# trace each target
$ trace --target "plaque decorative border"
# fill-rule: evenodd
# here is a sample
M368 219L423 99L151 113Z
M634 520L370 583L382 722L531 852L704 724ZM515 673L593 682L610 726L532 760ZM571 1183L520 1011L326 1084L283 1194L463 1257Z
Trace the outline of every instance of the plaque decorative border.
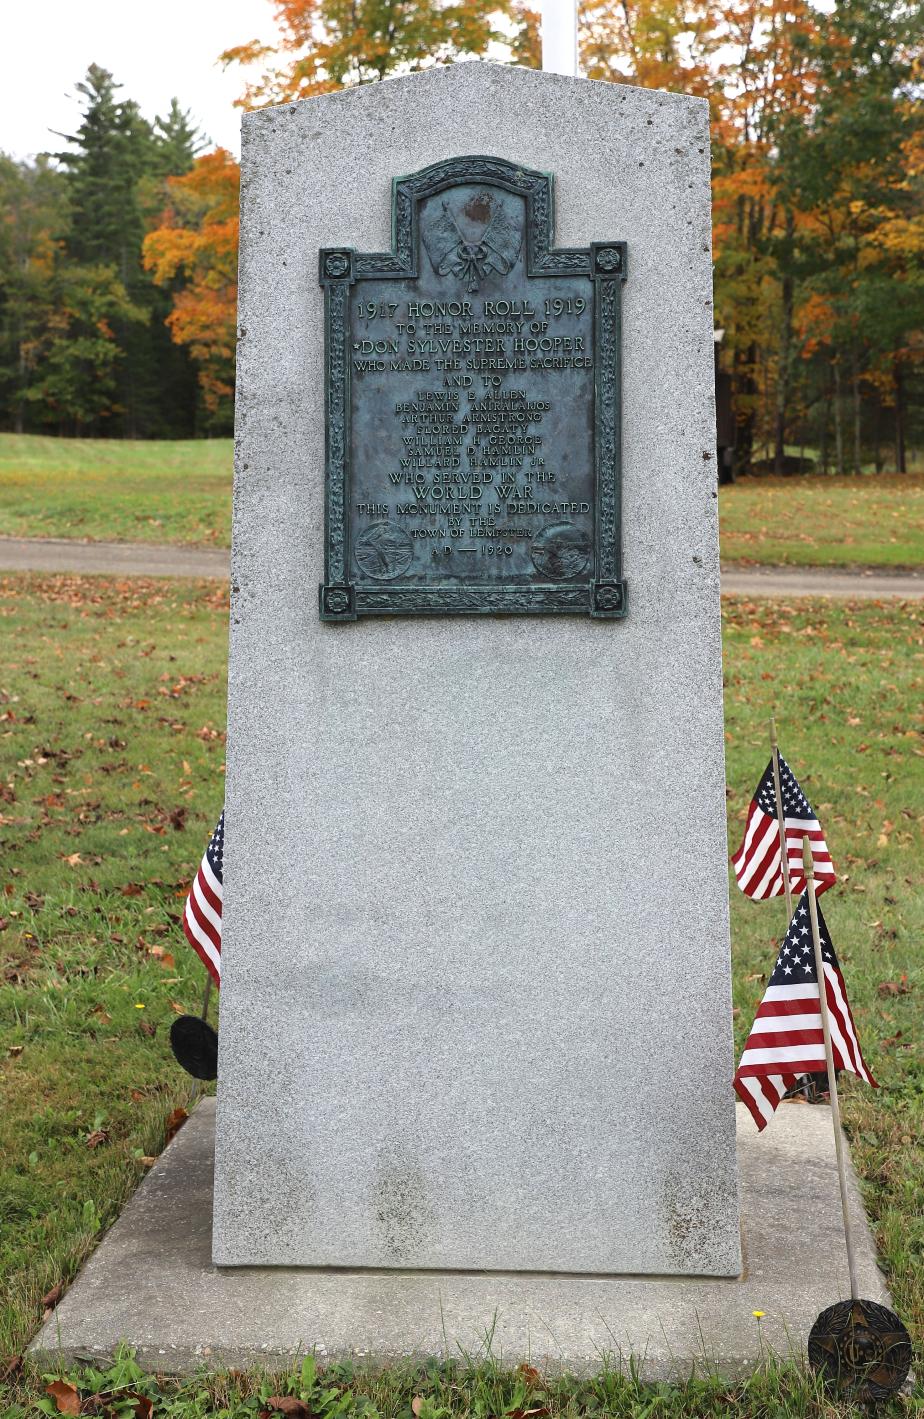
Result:
M493 156L466 156L437 163L392 182L392 252L369 253L347 248L326 248L319 251L319 280L325 291L325 398L326 436L325 580L319 587L319 615L323 621L348 622L367 615L554 614L588 615L595 619L619 619L626 615L626 583L622 575L621 364L621 297L627 274L627 244L621 241L595 242L584 248L553 248L553 176ZM594 431L595 535L593 576L575 583L380 585L349 581L350 416L349 311L350 287L363 280L412 279L418 277L418 204L428 196L464 183L485 183L526 197L526 276L566 277L589 276L594 284Z

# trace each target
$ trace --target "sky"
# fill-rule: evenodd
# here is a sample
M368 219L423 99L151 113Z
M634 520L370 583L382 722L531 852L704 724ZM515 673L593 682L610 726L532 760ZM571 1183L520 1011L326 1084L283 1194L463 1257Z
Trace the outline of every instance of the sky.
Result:
M73 133L80 119L75 86L92 62L110 70L123 85L120 97L135 99L146 118L165 113L175 95L213 141L239 154L240 111L232 106L243 87L243 74L237 66L225 73L215 60L222 50L254 38L271 39L275 32L271 0L157 0L143 5L135 0L0 0L0 39L5 58L0 94L0 150L17 158L59 149L62 143L50 130Z

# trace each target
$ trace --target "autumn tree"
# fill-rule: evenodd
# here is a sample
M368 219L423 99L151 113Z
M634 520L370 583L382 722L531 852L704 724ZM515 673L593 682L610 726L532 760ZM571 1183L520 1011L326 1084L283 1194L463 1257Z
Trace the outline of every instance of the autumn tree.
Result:
M262 64L262 75L246 87L241 103L249 109L289 101L383 79L394 72L410 72L432 66L485 55L491 45L510 49L528 20L528 12L520 0L276 0L275 11L280 40L271 46L252 41L230 49L221 56L223 63Z
M220 148L198 158L189 174L168 180L168 204L159 227L148 235L144 244L144 266L158 286L173 292L172 308L167 321L173 340L188 351L197 369L210 429L229 431L233 414L235 334L236 326L239 166L228 152Z
M527 28L528 13L518 0L416 0L278 0L275 7L280 33L278 45L243 44L222 55L224 64L260 62L262 76L247 88L241 103L248 107L283 102L383 79L388 74L485 54L492 44L511 46ZM167 202L158 226L144 242L145 266L159 286L172 292L173 307L167 322L175 342L188 349L196 365L211 428L230 428L234 378L238 166L227 152L220 150L200 157L189 177L170 181Z
M713 0L597 0L593 3L586 2L579 7L579 46L582 71L586 77L709 96L715 81L711 58L718 41L718 14Z

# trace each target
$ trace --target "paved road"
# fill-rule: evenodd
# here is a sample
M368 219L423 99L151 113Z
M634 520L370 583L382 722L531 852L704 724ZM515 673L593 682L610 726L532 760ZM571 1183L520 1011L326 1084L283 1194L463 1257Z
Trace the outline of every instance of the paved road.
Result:
M69 539L25 539L0 537L0 570L93 573L123 575L225 578L228 574L228 551L222 548L195 548L121 543L85 542ZM724 593L760 597L829 596L841 598L924 598L924 571L915 575L816 569L750 567L723 570L722 585Z
M121 575L227 578L229 554L226 548L192 548L139 543L84 542L72 539L34 539L0 537L0 570L94 573Z
M784 597L817 596L853 599L924 598L924 573L902 574L868 570L857 571L831 570L820 568L755 567L722 569L722 593L760 597Z

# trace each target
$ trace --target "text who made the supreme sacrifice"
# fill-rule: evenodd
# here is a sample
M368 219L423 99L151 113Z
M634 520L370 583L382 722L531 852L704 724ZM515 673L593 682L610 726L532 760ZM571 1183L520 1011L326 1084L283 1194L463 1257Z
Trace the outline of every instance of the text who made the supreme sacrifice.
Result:
M445 161L393 184L395 251L375 254L328 248L320 253L320 279L326 290L326 567L319 600L322 619L340 622L371 614L569 613L614 618L626 614L621 548L620 406L620 307L627 266L623 242L594 243L583 249L552 249L552 179L498 159L474 157Z

